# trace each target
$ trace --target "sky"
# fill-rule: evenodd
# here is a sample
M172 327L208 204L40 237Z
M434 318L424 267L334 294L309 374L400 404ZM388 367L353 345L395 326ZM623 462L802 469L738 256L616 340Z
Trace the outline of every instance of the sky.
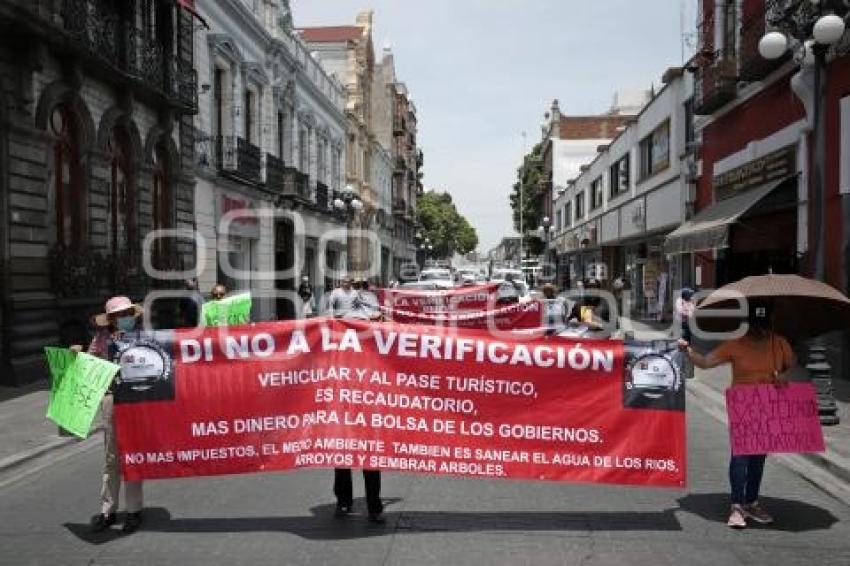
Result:
M685 5L685 31L693 31L696 0L291 0L295 26L352 25L359 10L373 9L373 39L377 57L387 41L393 48L398 79L406 83L418 109L418 143L424 153L424 188L450 192L459 210L477 229L480 251L487 252L503 238L514 234L508 198L524 151L523 131L527 132L528 147L540 140L540 124L553 99L558 98L562 114L584 115L607 112L617 90L648 89L653 83L657 88L665 68L682 64L681 5Z

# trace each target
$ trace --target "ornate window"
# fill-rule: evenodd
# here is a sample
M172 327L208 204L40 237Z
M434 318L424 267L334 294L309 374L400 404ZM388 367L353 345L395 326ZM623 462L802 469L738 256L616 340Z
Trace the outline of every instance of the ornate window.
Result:
M114 128L108 144L108 150L110 157L111 176L108 215L109 219L108 228L109 234L110 250L113 256L117 256L121 252L132 253L132 244L134 240L135 228L134 218L135 214L133 181L130 163L130 145L126 131L121 128Z
M54 181L53 186L55 203L56 241L57 245L64 248L77 247L81 244L83 232L81 193L82 176L80 160L79 135L79 128L74 115L65 104L59 104L53 109L49 119L49 128L54 137L53 148L54 170Z
M164 142L160 141L156 145L154 153L153 202L153 230L161 230L172 228L172 168L167 147ZM156 238L157 252L163 252L163 243L167 238Z

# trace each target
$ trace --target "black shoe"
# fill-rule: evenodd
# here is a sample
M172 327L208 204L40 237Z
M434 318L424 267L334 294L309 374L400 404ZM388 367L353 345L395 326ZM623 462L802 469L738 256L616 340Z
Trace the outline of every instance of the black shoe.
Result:
M90 531L96 533L102 532L116 523L116 516L113 512L109 514L99 514L93 517L90 523Z
M370 512L368 515L368 521L371 523L381 525L386 523L386 519L382 512Z
M338 518L344 517L348 515L352 512L352 505L348 504L337 503L335 512L334 516Z
M137 512L133 513L127 513L125 519L122 529L123 534L131 534L137 531L140 527L142 523L142 517L141 512Z

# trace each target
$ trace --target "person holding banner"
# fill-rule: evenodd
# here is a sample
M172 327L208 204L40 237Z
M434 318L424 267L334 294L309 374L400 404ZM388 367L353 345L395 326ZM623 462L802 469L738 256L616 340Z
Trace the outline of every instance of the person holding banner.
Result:
M101 408L103 423L105 457L102 480L100 513L92 518L90 527L93 532L101 532L115 524L121 485L120 460L113 420L113 387L109 388L101 403ZM117 351L116 341L121 339L122 335L135 330L143 313L142 308L123 295L109 298L105 306L105 312L92 318L97 330L88 350L89 354L105 359L112 360ZM141 481L126 481L124 485L126 516L122 531L126 534L134 533L141 526L142 520L143 493Z
M770 306L765 303L750 300L747 333L742 337L724 342L709 354L704 356L693 350L686 340L679 340L679 347L685 352L694 365L702 369L710 369L727 363L732 365L732 387L773 383L780 386L788 381L785 375L796 363L795 356L789 342L782 336L772 331ZM731 509L727 524L733 528L746 528L748 519L763 524L771 524L774 518L759 504L758 498L766 459L765 454L732 456L730 460L729 475L731 490Z
M352 282L350 278L344 275L340 281L340 287L334 289L328 297L327 310L329 315L337 318L341 318L347 315L354 307L359 292L352 288Z
M341 317L345 318L376 321L381 319L382 315L377 298L369 289L369 280L359 280L354 282L355 298L351 306ZM363 469L363 474L367 503L368 521L377 524L386 523L383 514L383 504L380 497L381 485L381 471ZM335 468L333 491L337 500L335 516L341 518L351 513L353 505L353 489L352 470L348 468Z

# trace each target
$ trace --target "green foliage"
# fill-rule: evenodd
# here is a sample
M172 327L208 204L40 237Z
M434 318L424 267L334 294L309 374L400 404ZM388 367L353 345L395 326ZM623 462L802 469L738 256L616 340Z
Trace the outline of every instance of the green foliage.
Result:
M478 244L477 232L457 210L448 192L440 193L432 190L422 194L417 201L417 209L418 219L423 237L429 239L434 248L432 253L435 258L451 258L455 253L464 254L474 251Z
M542 144L537 144L528 155L524 157L523 166L518 169L517 178L510 196L510 202L513 213L513 224L516 231L520 232L520 190L522 186L522 217L523 221L522 227L526 234L536 229L540 224L544 215L544 198L540 195L539 187L544 178L544 164L542 152ZM542 241L538 246L543 247ZM529 245L533 245L529 239ZM532 249L529 253L535 253Z

